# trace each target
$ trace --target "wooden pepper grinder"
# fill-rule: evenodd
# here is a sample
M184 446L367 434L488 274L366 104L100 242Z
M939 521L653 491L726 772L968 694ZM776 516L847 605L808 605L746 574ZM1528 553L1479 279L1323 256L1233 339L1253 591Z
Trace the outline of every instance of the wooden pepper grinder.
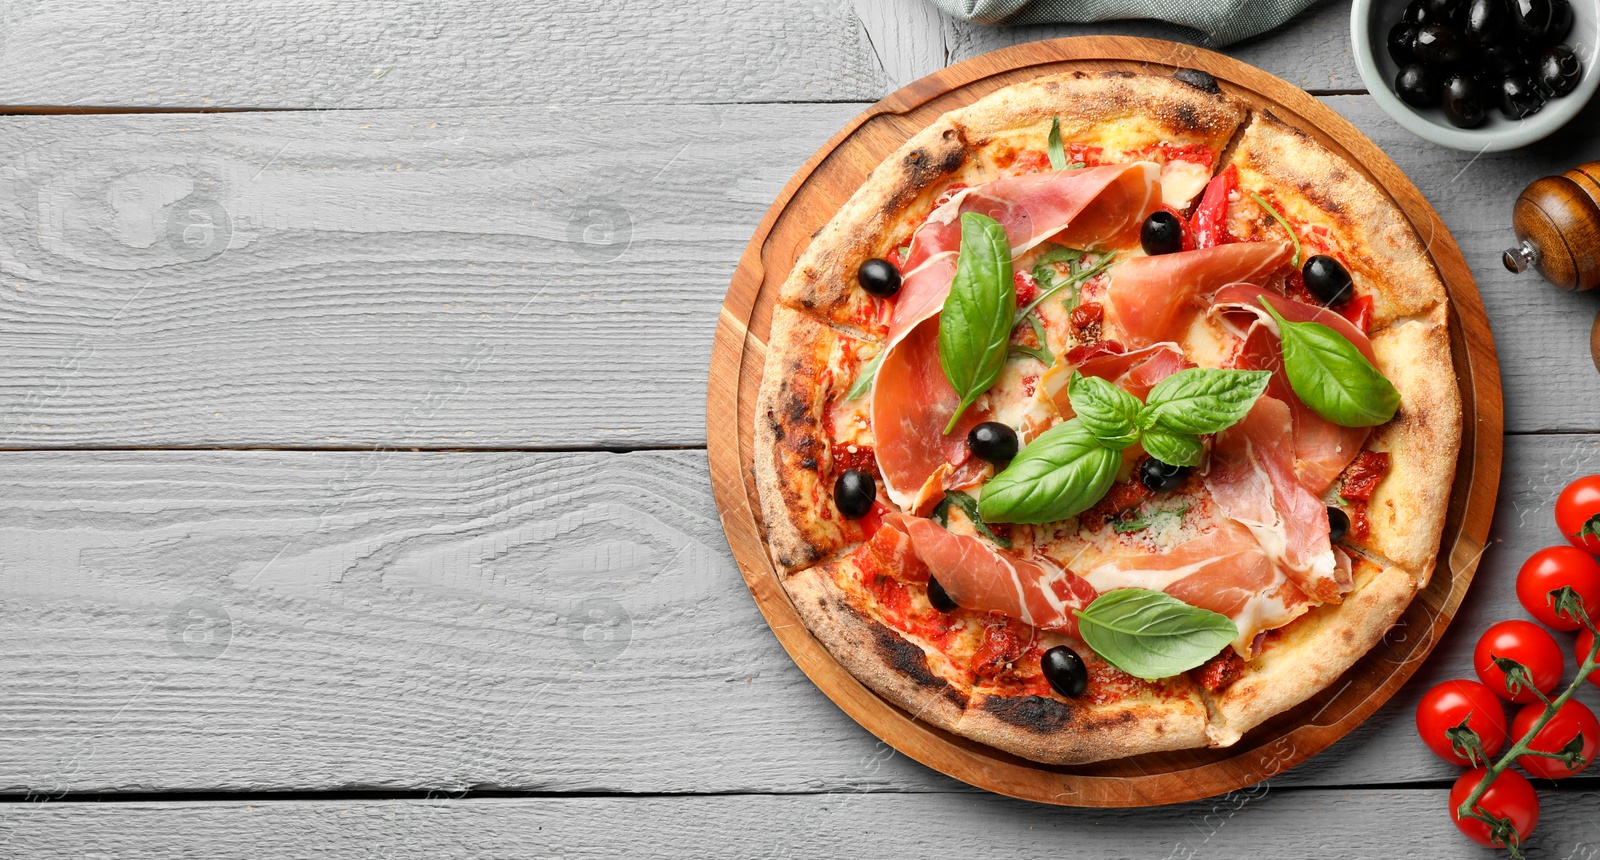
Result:
M1541 178L1527 186L1515 202L1513 210L1513 226L1519 245L1504 252L1503 261L1507 269L1520 274L1532 266L1551 283L1562 289L1584 291L1600 286L1600 161L1581 165L1560 175Z

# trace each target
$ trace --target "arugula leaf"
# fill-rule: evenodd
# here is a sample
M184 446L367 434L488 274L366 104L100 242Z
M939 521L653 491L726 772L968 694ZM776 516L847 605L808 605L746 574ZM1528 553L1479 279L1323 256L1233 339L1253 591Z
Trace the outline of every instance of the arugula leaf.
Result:
M1382 425L1392 419L1400 406L1400 397L1396 389L1350 341L1331 327L1316 322L1288 322L1263 298L1262 303L1278 324L1285 374L1294 392L1316 413L1327 420L1345 427L1366 427Z
M1238 627L1226 616L1184 603L1164 593L1140 588L1122 588L1105 592L1085 609L1076 612L1081 638L1101 657L1124 672L1149 681L1173 676L1203 664L1239 635Z
M1066 306L1068 310L1076 309L1079 299L1079 287L1083 283L1097 275L1108 267L1115 256L1114 252L1107 253L1102 259L1088 269L1075 271L1059 282L1055 282L1055 276L1051 267L1045 263L1062 261L1077 263L1085 253L1076 249L1061 248L1072 253L1076 256L1059 260L1048 260L1054 251L1047 253L1035 267L1033 272L1036 283L1041 285L1039 295L1018 310L1016 317L1018 322L1046 299L1063 289L1070 286L1073 290L1072 299ZM1046 278L1041 278L1041 272L1045 274Z
M1083 425L1102 445L1119 451L1132 445L1140 438L1136 421L1143 406L1137 398L1107 380L1096 377L1085 377L1075 370L1068 384L1068 395L1073 410Z
M1203 453L1203 444L1197 436L1184 434L1171 434L1156 430L1145 430L1140 440L1146 452L1152 457L1160 462L1175 466L1198 466Z
M1059 117L1052 117L1052 123L1047 142L1047 154L1053 170L1059 171L1067 168L1067 162L1061 137Z
M952 502L964 512L976 531L989 540L1004 549L1012 549L1012 543L1010 538L995 534L988 526L980 515L978 502L965 492L951 490L946 492L945 501ZM948 509L946 509L946 522L944 526L948 527Z
M1147 515L1143 514L1136 514L1125 519L1112 520L1111 525L1114 531L1119 534L1126 534L1136 532L1150 527L1155 519L1159 517L1170 516L1181 518L1192 506L1186 506L1181 508L1170 510L1159 510L1151 512Z
M948 519L949 511L952 501L948 494L941 499L929 513L929 518L935 521L943 528L948 529L949 525Z
M850 401L857 400L871 389L877 370L888 350L885 348L862 366L855 381L845 394L845 400Z
M979 503L980 515L987 522L1044 523L1066 519L1092 507L1110 488L1121 462L1121 454L1101 444L1079 419L1075 418L1050 429L1025 446L1004 470L986 485Z
M947 300L939 317L938 340L941 366L961 402L943 432L949 434L967 408L995 383L1004 366L1016 305L1009 243L1004 228L991 217L972 212L961 214L962 232L956 271Z
M1176 373L1159 382L1147 395L1145 410L1138 416L1141 428L1175 435L1194 435L1220 432L1244 417L1265 389L1272 374L1268 371L1250 371L1191 368Z
M1301 265L1302 249L1297 235L1284 216L1258 193L1250 193L1251 198L1274 218L1290 235L1294 248L1294 254L1290 264L1297 268Z
M1010 344L1011 356L1020 355L1032 357L1039 361L1048 367L1054 364L1055 358L1053 352L1049 349L1044 328L1037 315L1030 315L1027 319L1031 325L1039 344L1039 347L1028 347L1017 344Z

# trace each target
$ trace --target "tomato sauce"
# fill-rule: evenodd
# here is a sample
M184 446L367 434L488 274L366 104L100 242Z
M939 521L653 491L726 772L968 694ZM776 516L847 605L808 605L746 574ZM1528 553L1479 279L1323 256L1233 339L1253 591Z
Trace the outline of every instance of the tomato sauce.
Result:
M1347 470L1340 494L1344 499L1369 503L1377 486L1387 474L1390 466L1390 455L1386 452L1362 451Z

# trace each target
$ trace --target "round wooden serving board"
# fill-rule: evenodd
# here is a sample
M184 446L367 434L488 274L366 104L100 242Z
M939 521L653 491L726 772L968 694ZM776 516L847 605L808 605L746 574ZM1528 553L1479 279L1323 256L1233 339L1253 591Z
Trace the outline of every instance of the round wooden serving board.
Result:
M721 519L746 583L778 639L815 684L856 721L902 753L954 778L1002 794L1051 804L1096 807L1160 805L1207 797L1254 784L1310 758L1353 729L1397 691L1432 650L1464 596L1486 541L1498 482L1502 449L1502 403L1498 368L1490 328L1473 279L1453 239L1422 195L1380 149L1331 109L1279 78L1216 53L1170 42L1126 37L1085 37L1023 44L962 62L900 89L859 116L812 156L788 183L762 221L740 260L721 311L711 360L707 422L710 468ZM1154 754L1081 766L1044 766L932 728L885 701L857 681L807 632L780 584L764 546L751 468L755 402L764 369L765 342L777 293L799 254L880 161L937 117L1004 86L1046 74L1107 68L1166 75L1183 66L1211 73L1226 91L1308 133L1365 173L1397 203L1424 241L1452 296L1452 347L1465 410L1463 443L1436 573L1393 630L1363 659L1321 694L1260 726L1232 747Z

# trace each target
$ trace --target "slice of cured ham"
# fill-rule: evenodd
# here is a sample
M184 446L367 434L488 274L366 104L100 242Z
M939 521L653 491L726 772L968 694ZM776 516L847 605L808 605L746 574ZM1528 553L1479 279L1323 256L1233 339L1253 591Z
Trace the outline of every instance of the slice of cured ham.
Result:
M1351 587L1348 571L1340 571L1329 540L1329 529L1324 504L1298 480L1294 467L1291 416L1287 403L1264 395L1241 421L1216 435L1204 481L1223 516L1247 528L1269 560L1293 580L1303 593L1320 602L1340 602Z
M1210 306L1213 294L1230 283L1261 281L1291 260L1294 251L1287 242L1232 243L1203 249L1128 260L1115 271L1107 292L1106 306L1111 322L1129 344L1138 348L1162 341L1182 341L1195 317Z
M1100 593L1125 586L1162 591L1186 603L1223 614L1234 621L1240 632L1232 644L1236 652L1249 659L1258 634L1286 624L1310 608L1305 595L1277 566L1246 527L1231 521L1224 521L1215 528L1156 555L1143 550L1098 556L1093 566L1083 572L1083 578Z
M1141 163L1016 176L965 189L935 211L913 237L906 262L907 269L889 321L889 342L873 383L871 407L880 470L888 496L902 509L921 510L964 458L964 438L971 426L985 419L982 407L969 409L948 435L943 430L960 404L939 363L936 319L953 281L960 240L960 213L971 211L994 217L1006 230L1014 257L1050 239L1077 247L1107 247L1133 241L1145 217L1160 205L1159 166Z
M892 513L884 522L909 533L916 554L957 605L970 609L1001 613L1033 626L1077 635L1077 620L1073 612L1088 606L1099 595L1086 581L1047 558L1030 558L995 548L979 538L951 533L929 520Z
M1068 419L1075 414L1070 405L1067 388L1073 373L1078 372L1085 376L1099 377L1118 385L1143 401L1152 387L1168 376L1194 365L1185 358L1177 344L1163 343L1126 353L1106 352L1094 355L1076 364L1070 362L1071 354L1060 357L1041 377L1041 384L1062 416Z
M1263 295L1285 319L1295 322L1313 321L1330 326L1353 343L1370 361L1375 359L1369 338L1344 317L1329 310L1293 301L1264 288L1238 283L1217 291L1213 311L1233 333L1242 338L1242 343L1231 364L1237 369L1264 369L1274 372L1265 394L1288 404L1292 417L1295 472L1310 493L1320 496L1359 454L1371 429L1343 427L1323 419L1295 395L1283 370L1276 324L1260 303Z

